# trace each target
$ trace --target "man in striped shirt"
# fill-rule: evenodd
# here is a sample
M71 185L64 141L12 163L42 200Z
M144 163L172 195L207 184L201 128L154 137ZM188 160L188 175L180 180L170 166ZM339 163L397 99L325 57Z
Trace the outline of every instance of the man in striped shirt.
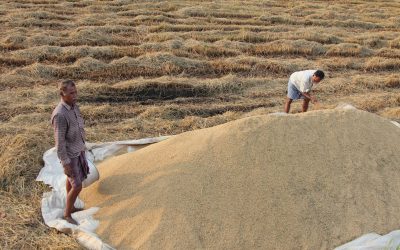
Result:
M287 96L285 104L285 112L289 114L291 104L293 100L299 99L303 99L302 111L305 112L308 110L308 106L310 101L313 103L317 103L316 97L311 94L311 90L314 84L318 84L324 77L324 72L320 70L306 70L302 71L295 72L289 77L288 85Z
M70 80L66 80L59 84L59 88L61 99L59 103L52 113L51 122L54 129L54 134L57 153L59 159L64 168L64 172L67 176L66 187L67 194L66 201L66 208L64 214L64 219L70 223L76 225L78 224L70 215L80 209L75 208L74 204L82 188L82 181L87 177L88 171L88 167L85 156L85 141L84 122L77 104L77 90L74 81Z

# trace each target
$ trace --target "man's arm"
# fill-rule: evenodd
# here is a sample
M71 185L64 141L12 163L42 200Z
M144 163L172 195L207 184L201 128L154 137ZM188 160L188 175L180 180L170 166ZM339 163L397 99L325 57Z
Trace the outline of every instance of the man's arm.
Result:
M314 103L318 102L316 98L316 97L311 95L311 92L301 92L302 95L307 98L311 100L312 103Z
M58 114L53 118L54 133L58 158L61 160L62 165L68 165L72 162L71 161L67 154L66 145L66 134L68 126L68 124L66 120L62 115Z

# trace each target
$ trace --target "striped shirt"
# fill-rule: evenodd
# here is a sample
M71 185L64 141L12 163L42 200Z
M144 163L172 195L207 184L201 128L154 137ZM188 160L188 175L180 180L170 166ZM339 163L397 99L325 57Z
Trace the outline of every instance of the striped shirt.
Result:
M80 112L79 108L76 104L71 107L66 103L62 100L60 102L54 110L51 117L51 122L53 126L54 130L54 134L57 153L58 157L63 165L70 164L72 158L78 157L81 152L85 150L85 141L84 122Z

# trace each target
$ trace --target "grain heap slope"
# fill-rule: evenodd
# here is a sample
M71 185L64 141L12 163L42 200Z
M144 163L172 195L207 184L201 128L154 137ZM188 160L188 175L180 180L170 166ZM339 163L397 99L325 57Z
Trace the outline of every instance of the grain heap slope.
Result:
M369 232L386 233L399 227L400 215L400 181L400 171L400 129L382 117L360 110L327 110L287 116L254 116L210 128L184 133L165 141L134 152L113 158L99 166L102 178L82 193L87 206L101 206L97 218L101 221L97 232L104 240L119 249L193 249L330 249Z

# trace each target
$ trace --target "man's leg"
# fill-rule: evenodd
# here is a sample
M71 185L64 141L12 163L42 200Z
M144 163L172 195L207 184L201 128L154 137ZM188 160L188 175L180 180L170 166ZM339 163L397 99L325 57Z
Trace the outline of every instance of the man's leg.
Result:
M64 166L64 173L68 176L66 186L67 193L66 198L66 206L64 214L64 219L69 222L69 223L78 225L78 224L71 216L72 213L76 212L76 207L75 209L74 204L78 196L82 189L82 173L81 169L79 165L78 158L71 158L71 163L68 165Z
M309 98L304 98L303 102L302 111L303 112L307 112L310 100Z
M291 104L293 100L288 97L286 97L285 108L285 112L288 113L289 113Z
M67 194L66 201L66 207L64 215L64 217L69 223L78 225L78 223L71 217L71 213L76 212L73 210L76 210L74 206L74 204L78 196L82 189L82 185L80 185L75 187L71 186L71 188ZM67 182L69 182L68 179Z
M68 178L67 177L66 184L66 189L67 195L69 193L72 187L70 182Z
M72 186L68 178L67 177L66 184L66 188L67 194L71 191L72 187ZM78 211L82 211L84 209L80 208L76 208L74 205L71 212L71 213L78 212Z

